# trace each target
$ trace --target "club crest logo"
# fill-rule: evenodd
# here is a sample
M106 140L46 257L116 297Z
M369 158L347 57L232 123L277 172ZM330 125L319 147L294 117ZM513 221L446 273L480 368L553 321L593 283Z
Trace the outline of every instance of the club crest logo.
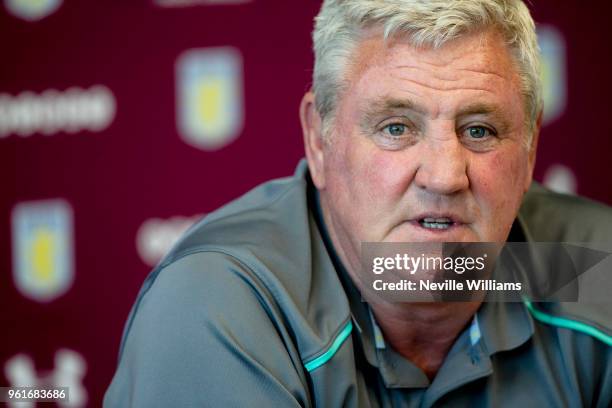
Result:
M538 40L542 58L541 69L541 75L543 87L543 98L544 102L543 121L543 126L552 122L562 115L565 110L567 97L566 62L565 42L562 34L558 29L553 26L545 25L540 25L537 30Z
M62 4L62 0L5 0L5 7L13 15L26 21L32 22L40 20L54 13Z
M20 203L15 206L12 213L13 271L14 282L18 290L25 296L35 301L44 302L52 301L69 290L74 279L73 254L73 216L71 206L64 200L46 200Z
M178 58L176 65L177 130L184 141L197 148L208 151L218 150L231 142L238 137L243 127L243 109L242 58L240 53L237 49L229 47L220 48L195 49L187 51Z

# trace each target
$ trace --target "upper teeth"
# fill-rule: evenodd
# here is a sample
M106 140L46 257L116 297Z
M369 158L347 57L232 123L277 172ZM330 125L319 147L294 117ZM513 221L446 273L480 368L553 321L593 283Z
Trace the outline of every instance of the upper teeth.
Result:
M423 222L430 223L449 223L452 221L448 218L434 218L428 217L423 219Z
M452 223L451 219L445 218L436 218L428 217L423 219L421 223L425 228L440 229L445 229L450 227Z

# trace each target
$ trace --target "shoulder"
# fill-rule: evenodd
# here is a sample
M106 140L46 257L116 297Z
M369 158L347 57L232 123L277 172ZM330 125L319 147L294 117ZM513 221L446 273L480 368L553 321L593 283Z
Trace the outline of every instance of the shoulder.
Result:
M133 316L144 315L154 319L157 314L186 314L183 318L175 320L179 325L197 316L202 321L212 322L230 319L247 325L254 322L252 314L263 312L275 326L284 327L292 333L301 354L306 358L320 351L350 314L347 299L309 208L305 163L301 163L294 177L272 181L259 186L208 216L188 231L145 281L132 312ZM132 318L128 322L126 333L130 330Z
M518 216L530 241L570 243L585 245L584 250L605 247L605 252L597 254L596 259L601 260L601 255L606 256L612 240L612 207L581 197L553 192L534 182L524 199ZM527 303L530 313L538 323L594 338L608 345L612 345L612 308L607 304L593 302L608 297L598 295L588 299L581 298L581 302ZM584 279L580 284L582 293L589 293L593 288ZM589 264L590 269L594 264Z
M160 264L160 269L167 267L183 257L198 253L208 253L207 257L214 257L240 265L214 266L222 275L240 270L261 283L261 287L267 289L277 302L293 306L302 311L308 311L310 299L308 293L320 277L321 264L326 262L327 258L317 253L322 242L309 208L307 172L306 162L301 162L293 177L267 181L210 214L188 231L180 240ZM207 275L211 273L211 264L201 264L199 272L203 279L208 279Z
M295 346L290 332L282 323L277 308L261 283L236 259L218 252L203 251L186 255L153 272L146 281L128 320L122 342L118 368L105 397L105 405L114 406L132 405L139 406L203 406L208 404L245 406L254 398L261 406L267 406L275 400L282 401L287 405L308 399L304 370L300 367L301 357ZM252 396L258 387L266 387L267 394ZM231 388L238 386L247 392L231 394Z
M540 363L555 361L558 363L552 373L563 387L582 397L584 406L609 407L612 396L612 315L609 303L555 302L547 303L525 302L534 322L534 344L538 346Z
M244 311L255 313L261 309L266 314L270 313L270 296L266 296L266 289L254 275L236 259L219 252L209 251L202 251L185 255L164 266L160 266L151 272L143 284L128 318L121 343L120 356L124 353L128 336L134 342L141 345L153 342L162 342L173 343L167 340L179 333L185 333L191 330L198 331L219 320L239 325L250 320L254 322L253 316L248 316Z
M182 307L186 310L211 310L217 305L225 305L228 298L244 300L248 298L258 298L263 301L282 295L285 286L281 271L300 269L305 272L299 256L293 254L296 240L285 239L292 233L303 234L308 213L305 200L300 199L303 188L299 179L295 177L270 181L259 186L207 216L189 229L149 275L143 284L134 307L134 312L143 313L143 304L149 304L157 309L156 313L164 312L166 303L173 308ZM294 224L287 223L287 207L294 207ZM252 292L249 297L245 291Z
M269 287L280 286L290 289L307 283L309 274L312 273L311 262L312 254L311 239L317 232L312 227L307 198L307 182L304 176L305 170L300 166L295 176L263 183L247 193L210 214L194 226L184 235L160 264L158 269L163 269L184 257L197 253L208 253L207 257L219 258L239 264L241 268ZM200 274L210 274L210 267L202 264ZM217 269L236 270L234 266L228 264L226 268L216 265Z
M534 241L569 242L609 242L612 238L612 207L582 197L552 192L535 182L525 196L519 214L519 218L530 240Z
M545 325L575 336L586 336L604 346L612 347L612 310L610 310L609 304L603 303L569 302L539 303L526 302L526 305L533 318L541 325Z
M313 233L311 226L307 195L307 184L305 163L301 163L293 177L273 180L263 183L245 194L211 213L191 228L179 241L161 263L162 267L189 253L205 250L214 250L228 253L248 264L253 261L266 259L269 266L284 262L298 261L310 252L304 245ZM284 260L278 257L285 254Z

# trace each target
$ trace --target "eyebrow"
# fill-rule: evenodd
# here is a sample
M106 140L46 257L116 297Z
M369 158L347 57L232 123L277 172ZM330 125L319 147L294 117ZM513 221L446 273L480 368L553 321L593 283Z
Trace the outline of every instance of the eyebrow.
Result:
M402 111L413 111L422 114L426 114L426 109L409 99L400 99L383 97L375 100L372 102L361 108L361 128L369 128L374 123L378 121L381 116L389 115L401 110Z
M456 116L459 117L472 115L479 114L486 114L490 115L501 116L499 107L495 105L484 103L474 103L461 108Z
M378 115L399 110L409 110L423 114L425 114L427 110L422 106L415 102L409 99L381 98L370 103L367 108L363 110L366 116L371 116Z
M370 123L382 115L391 114L400 110L405 111L412 111L424 115L427 113L427 109L423 106L410 99L384 98L380 98L367 106L363 111L364 123ZM477 102L460 108L456 115L457 118L473 115L491 115L500 120L504 120L504 116L501 111L500 107L494 104Z

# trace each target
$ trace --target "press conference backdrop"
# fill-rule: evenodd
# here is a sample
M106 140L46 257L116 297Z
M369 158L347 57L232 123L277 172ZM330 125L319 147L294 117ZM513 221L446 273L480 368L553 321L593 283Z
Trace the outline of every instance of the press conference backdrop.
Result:
M147 273L191 223L267 179L290 175L303 153L298 116L299 99L309 87L313 60L309 31L321 2L306 0L173 0L94 1L90 0L0 0L0 386L36 385L70 386L70 401L63 406L98 406L114 371L120 337L127 314ZM612 127L610 107L612 61L610 16L612 8L607 2L534 0L530 6L536 19L544 58L545 113L535 178L560 191L580 194L612 205L611 171Z

